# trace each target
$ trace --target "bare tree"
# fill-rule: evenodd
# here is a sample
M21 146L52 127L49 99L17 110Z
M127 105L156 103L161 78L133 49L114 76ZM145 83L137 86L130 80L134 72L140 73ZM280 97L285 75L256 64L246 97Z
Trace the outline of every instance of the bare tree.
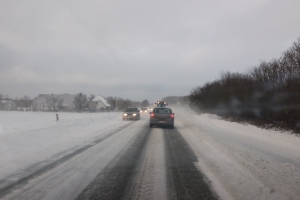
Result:
M89 111L93 111L92 112L96 111L96 107L95 106L92 102L92 101L95 97L94 93L93 95L92 93L89 98L88 96L88 105Z
M88 101L91 102L95 97L94 93L93 95L92 93L89 98L88 96Z
M146 98L143 102L142 100L141 106L144 107L148 107L149 106L149 102Z
M39 104L37 102L33 101L31 105L31 107L33 111L37 111L38 109Z
M51 111L52 110L57 111L62 108L63 100L63 99L56 97L52 95L46 98L47 104Z
M24 97L18 100L19 101L21 106L23 106L26 110L27 111L30 107L32 103L32 102L31 98L25 95Z
M78 112L82 111L82 109L86 107L88 103L88 99L87 99L86 95L85 95L81 93L80 93L76 95L75 98L74 102L73 102Z
M4 109L4 105L1 100L3 99L3 95L1 93L0 96L0 110L3 110Z

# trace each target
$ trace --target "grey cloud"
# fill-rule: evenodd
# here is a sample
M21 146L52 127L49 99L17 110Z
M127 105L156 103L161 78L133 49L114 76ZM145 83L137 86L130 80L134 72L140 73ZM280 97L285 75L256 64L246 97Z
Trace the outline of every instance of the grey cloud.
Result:
M256 0L247 2L234 0L223 1L219 0L205 1L116 1L112 0L76 2L75 1L55 1L4 1L0 2L0 52L4 59L0 59L0 93L18 96L24 92L33 96L42 93L74 93L78 92L95 93L102 91L107 95L118 95L127 98L131 97L138 99L152 98L156 100L167 95L187 95L193 87L213 80L218 77L221 71L243 71L252 66L258 64L259 60L266 60L277 57L299 37L300 29L300 15L297 9L300 5L299 1L290 0L284 1ZM118 89L123 92L118 94Z

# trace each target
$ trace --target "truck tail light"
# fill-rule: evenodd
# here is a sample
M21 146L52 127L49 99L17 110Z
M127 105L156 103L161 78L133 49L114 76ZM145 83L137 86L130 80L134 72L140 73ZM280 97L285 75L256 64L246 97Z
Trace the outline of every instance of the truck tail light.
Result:
M151 112L150 117L154 118L152 117L155 117L154 113L152 113Z
M170 118L174 118L174 113L171 113L170 116Z

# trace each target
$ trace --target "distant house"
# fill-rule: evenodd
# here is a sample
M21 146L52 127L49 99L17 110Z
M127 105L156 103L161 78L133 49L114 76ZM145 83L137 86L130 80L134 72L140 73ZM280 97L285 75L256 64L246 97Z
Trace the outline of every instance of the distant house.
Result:
M109 110L110 106L110 105L107 101L107 100L103 98L103 97L99 95L100 96L97 96L90 102L89 107L91 111L96 111L94 112L101 111Z
M75 98L76 95L66 94L40 94L39 96L33 99L31 107L32 107L32 110L37 111L73 111L75 108L74 102Z
M9 99L1 99L0 102L0 110L6 111L10 111L18 109L17 108L13 100Z

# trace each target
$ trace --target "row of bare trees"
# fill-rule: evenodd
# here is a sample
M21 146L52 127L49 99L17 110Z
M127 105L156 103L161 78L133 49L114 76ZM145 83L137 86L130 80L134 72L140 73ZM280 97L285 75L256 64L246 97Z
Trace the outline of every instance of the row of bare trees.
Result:
M64 100L54 95L50 95L46 97L46 102L42 103L43 108L39 108L40 104L39 102L36 102L27 96L21 98L11 99L7 96L0 94L0 110L17 110L17 108L22 108L22 110L32 110L34 111L39 110L58 111L62 109L63 107ZM92 103L92 101L96 96L92 94L88 96L82 93L78 93L75 97L72 103L74 105L74 109L79 112L88 111L92 112L96 111L95 104ZM138 101L132 101L132 100L113 97L109 96L111 97L105 98L110 105L110 110L123 110L128 107L141 107L141 105L146 106L150 103L146 99L142 103Z
M25 95L24 97L20 98L11 99L8 95L3 96L5 95L0 94L0 110L9 110L7 111L13 110L17 110L19 108L26 109L24 110L29 110L31 106L32 102L32 99L29 97Z
M109 96L109 97L106 98L107 101L110 105L110 110L123 110L127 108L128 107L141 107L142 103L138 101L133 101L128 99L124 99L122 98ZM80 93L76 95L74 102L75 108L79 111L83 111L81 110L87 109L92 112L95 111L94 104L91 103L92 101L95 97L96 96L92 94L88 97L87 98L85 94ZM143 102L144 104L148 104L146 103L149 101L145 100Z
M220 78L212 82L207 83L200 87L195 88L191 93L189 98L192 106L202 112L207 112L229 117L237 117L241 119L259 120L265 123L273 123L284 124L292 129L300 130L300 38L286 51L285 51L279 59L274 59L268 62L264 61L257 66L249 69L246 73L229 73L231 72L222 73Z
M142 105L142 103L138 101L128 100L130 99L125 99L118 97L114 97L110 96L106 98L107 102L111 105L111 109L116 110L124 110L128 107L141 107ZM143 105L146 104L147 104L145 101Z
M189 102L189 96L167 96L169 97L165 97L161 100L163 101L165 101L169 104L167 105L187 105Z

